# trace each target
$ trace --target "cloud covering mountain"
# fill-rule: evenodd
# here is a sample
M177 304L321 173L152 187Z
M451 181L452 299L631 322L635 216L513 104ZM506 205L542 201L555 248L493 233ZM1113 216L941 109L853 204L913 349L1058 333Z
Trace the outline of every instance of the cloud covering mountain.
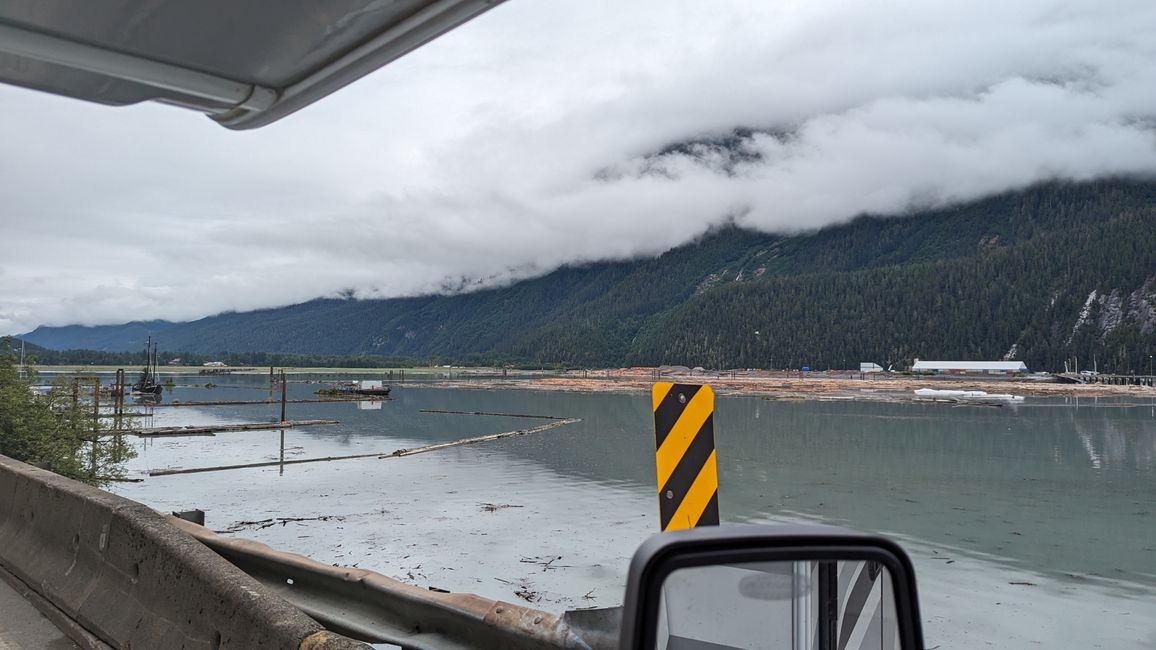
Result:
M255 132L231 133L196 115L160 105L113 109L0 87L0 333L22 332L40 324L107 323L149 318L190 319L217 312L280 305L350 290L363 298L483 286L537 274L569 262L657 254L726 221L769 231L796 231L844 221L864 211L889 214L969 199L1042 180L1156 173L1156 5L1146 0L1059 2L1054 0L843 3L832 0L704 3L512 0L465 27L281 123Z

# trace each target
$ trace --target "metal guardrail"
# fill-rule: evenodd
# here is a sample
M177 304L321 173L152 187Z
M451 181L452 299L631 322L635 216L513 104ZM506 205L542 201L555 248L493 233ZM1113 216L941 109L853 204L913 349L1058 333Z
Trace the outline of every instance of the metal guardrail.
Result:
M298 554L277 551L257 541L224 537L194 523L173 517L171 521L262 584L332 631L366 642L395 644L413 650L515 649L526 650L609 650L617 647L620 609L569 612L561 616L471 594L434 591L410 585L368 570L327 565Z

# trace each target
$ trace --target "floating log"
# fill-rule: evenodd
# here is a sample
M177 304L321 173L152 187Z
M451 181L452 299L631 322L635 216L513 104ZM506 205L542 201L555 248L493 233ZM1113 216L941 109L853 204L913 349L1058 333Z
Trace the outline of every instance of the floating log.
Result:
M445 443L440 443L423 447L410 449L399 449L384 457L401 457L438 450L451 447L473 444L544 431L568 424L579 422L578 418L565 419L534 427L467 438Z
M334 456L318 458L269 461L265 462L186 469L170 469L150 471L149 476L160 476L197 473L228 470L310 463L362 458L382 457L380 453L372 453L342 456Z
M558 416L531 414L518 414L494 412L470 411L440 410L436 409L419 409L419 412L425 413L446 414L474 415L481 416L494 416L518 418L542 419L557 420L563 420L567 418Z
M203 435L212 436L219 432L233 432L290 428L306 426L339 424L337 420L298 420L269 423L251 423L243 424L196 426L164 427L118 430L114 433L136 435L140 437L159 437Z
M281 404L280 398L269 400L231 400L209 401L175 401L167 403L159 403L151 406L158 407L208 406L239 405L276 404ZM377 396L359 396L349 398L322 398L300 399L287 399L284 403L306 403L371 401L389 399Z
M442 449L450 447L472 444L544 431L580 421L580 419L575 418L557 421L535 427L473 437L411 449L399 449L387 454L374 453L302 459L269 461L254 463L183 469L179 468L150 471L148 476L161 476L219 471L239 469L267 467L355 459L374 458L385 459L408 456Z

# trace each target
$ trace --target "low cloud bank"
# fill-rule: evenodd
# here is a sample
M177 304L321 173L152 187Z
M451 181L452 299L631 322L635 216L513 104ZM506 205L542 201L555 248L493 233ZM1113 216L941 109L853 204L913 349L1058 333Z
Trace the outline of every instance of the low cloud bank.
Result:
M219 312L282 305L349 290L359 297L384 297L485 286L539 274L565 263L658 254L726 221L774 232L792 232L845 221L862 212L889 214L967 200L1053 178L1076 179L1156 173L1156 6L1147 0L924 3L906 0L848 6L835 0L691 3L561 0L557 2L510 2L399 63L276 125L253 133L230 133L197 116L157 105L114 110L8 88L1 89L0 192L5 251L0 263L0 332L19 332L41 324L108 323L150 318L191 319Z

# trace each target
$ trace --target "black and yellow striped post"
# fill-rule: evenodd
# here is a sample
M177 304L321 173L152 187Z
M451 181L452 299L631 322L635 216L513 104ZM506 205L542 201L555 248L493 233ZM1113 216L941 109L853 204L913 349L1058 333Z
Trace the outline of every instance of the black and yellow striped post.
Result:
M657 479L660 509L660 527L663 532L719 524L717 465L713 426L714 396L710 386L660 382L653 385L652 397L655 425Z

